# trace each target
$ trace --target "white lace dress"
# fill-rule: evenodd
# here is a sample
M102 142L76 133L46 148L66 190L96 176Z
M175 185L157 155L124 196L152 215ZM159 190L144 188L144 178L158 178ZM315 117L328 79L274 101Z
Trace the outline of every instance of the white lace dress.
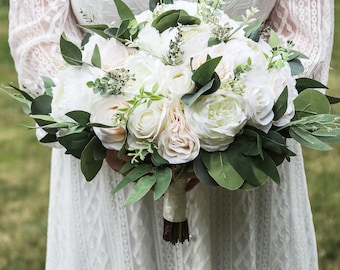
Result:
M173 246L162 241L162 201L154 202L151 196L127 208L122 206L128 192L127 188L115 195L110 194L113 188L121 178L105 164L97 177L90 183L86 182L79 169L79 161L63 154L63 149L53 149L49 210L46 270L88 270L169 269L217 270L221 269L260 270L292 269L305 270L317 269L317 251L311 211L307 191L301 151L297 145L292 143L292 148L297 154L290 163L284 163L280 169L282 182L280 186L270 183L256 190L249 192L239 191L231 192L218 188L210 188L201 184L189 193L189 224L192 236L189 243ZM20 83L26 85L36 95L39 91L39 82L38 75L54 76L56 68L61 60L58 50L58 42L61 32L65 31L69 38L79 42L82 34L76 24L77 20L82 20L80 9L87 13L92 14L97 22L110 22L117 19L112 0L49 0L10 0L10 44ZM226 10L233 15L239 14L252 5L258 6L261 11L261 15L268 19L275 29L288 39L294 40L298 48L311 58L305 62L306 74L326 82L332 46L333 30L333 1L307 0L233 0L227 2ZM136 12L143 10L148 6L145 0L127 0L127 4Z

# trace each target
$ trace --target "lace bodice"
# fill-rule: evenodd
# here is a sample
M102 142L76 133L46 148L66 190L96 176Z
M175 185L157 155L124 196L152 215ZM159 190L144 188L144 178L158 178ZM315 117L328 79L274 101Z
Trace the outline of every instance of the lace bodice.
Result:
M79 161L65 154L63 149L53 149L47 249L46 270L93 270L162 269L181 270L187 269L204 270L257 270L288 269L311 270L318 269L315 238L300 147L290 141L291 148L297 155L290 163L285 162L280 168L282 182L281 186L271 183L250 192L237 191L231 192L218 188L209 188L201 184L189 193L188 213L191 231L191 242L174 247L162 241L162 200L154 202L151 196L127 208L122 205L130 190L126 189L114 195L110 192L121 178L105 164L96 178L89 184L81 175ZM97 22L111 22L116 16L110 17L113 7L112 0L57 0L10 0L10 18L9 41L20 84L26 85L29 92L38 95L42 90L39 75L54 76L62 60L58 48L59 35L64 31L73 42L80 42L83 33L77 25L83 19L79 9L94 15ZM333 0L241 0L226 0L226 10L232 16L242 13L247 8L254 5L261 9L261 14L284 38L294 40L297 48L310 57L305 63L305 74L326 82L331 54L333 34ZM130 7L137 13L145 8L147 2L140 0L127 0Z

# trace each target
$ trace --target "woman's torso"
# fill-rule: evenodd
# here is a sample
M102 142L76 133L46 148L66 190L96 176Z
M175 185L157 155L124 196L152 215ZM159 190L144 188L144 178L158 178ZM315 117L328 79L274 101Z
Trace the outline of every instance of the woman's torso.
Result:
M100 0L96 1L90 0L71 0L73 11L79 23L88 23L84 17L84 13L87 16L93 17L95 23L108 23L115 22L119 21L119 19L113 0ZM258 16L266 19L269 15L277 0L226 0L225 9L230 17L234 17L241 14L244 14L245 10L251 7L256 7L260 10ZM123 0L132 10L136 14L148 9L148 0Z

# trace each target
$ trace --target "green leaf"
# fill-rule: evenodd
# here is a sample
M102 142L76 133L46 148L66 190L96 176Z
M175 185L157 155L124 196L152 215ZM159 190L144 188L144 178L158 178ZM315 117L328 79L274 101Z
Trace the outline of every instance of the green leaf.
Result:
M162 1L158 0L150 0L149 3L149 8L152 12L154 10L158 3L159 5L161 1L163 3L166 4L173 4L173 1L171 0L166 0Z
M131 162L126 162L121 168L119 172L120 174L124 174L129 171L133 168L135 168L135 165L130 163Z
M154 199L157 200L164 194L170 185L172 178L172 172L170 168L168 167L156 167L155 175L156 181L155 187L154 190Z
M91 60L92 65L98 68L101 68L101 57L98 45L96 43Z
M294 139L298 142L303 146L304 146L315 150L326 151L333 149L328 145L317 138L310 133L302 128L298 127L291 127L289 131L289 133L293 139Z
M59 137L58 138L59 143L65 147L66 149L66 154L70 154L75 157L79 159L81 158L81 155L83 150L90 141L91 137L89 133L85 131L78 133L74 133L67 135Z
M187 25L200 24L200 19L196 17L192 16L189 15L186 11L182 10L169 10L164 12L157 17L153 20L152 25L155 28L161 33L167 29L173 27L175 27L180 24L181 25Z
M255 22L244 28L245 33L245 37L252 39L253 41L258 42L260 38L261 30L261 26L263 21L261 20L256 20Z
M41 77L42 79L44 84L45 92L46 95L53 96L52 92L52 88L55 87L55 84L52 79L48 77L43 76Z
M279 37L277 33L275 31L271 30L270 33L269 39L268 40L268 44L273 48L275 48L279 46L281 42Z
M130 183L137 180L143 176L151 172L152 170L152 166L149 164L141 164L133 169L123 178L121 182L120 181L114 189L113 192L114 194Z
M213 85L214 81L214 79L213 79L210 81L202 87L197 92L190 94L186 94L181 97L181 100L185 105L190 106L198 99L201 95L210 90Z
M202 152L201 156L204 164L206 167L209 173L216 182L221 186L229 190L235 190L239 188L244 184L244 180L233 167L229 162L225 152L214 152L210 153L206 152Z
M124 205L124 206L128 206L136 202L145 196L151 189L155 183L156 181L156 177L153 175L148 175L139 179L139 180L135 185L132 191L128 197Z
M285 87L278 99L274 105L273 109L274 115L274 119L272 120L276 121L282 118L287 110L288 102L288 89L289 88Z
M43 138L38 141L41 143L52 143L57 142L57 138L56 135L52 134L47 134L47 135L43 137Z
M93 142L94 148L94 155L93 153L94 160L98 161L106 159L105 158L107 153L107 149L105 148L100 140L100 139L95 136L94 137L94 138L98 138Z
M330 96L326 95L327 98L330 104L333 104L340 103L340 98Z
M114 0L115 5L117 9L117 11L122 21L127 20L134 20L135 18L134 14L133 13L129 7L121 0Z
M295 110L296 112L295 119L299 119L305 116L313 115L318 114L328 114L330 111L330 105L327 98L321 93L319 91L307 89L300 93L296 99L294 100Z
M74 44L66 39L64 33L60 38L60 48L62 56L67 63L71 65L80 66L82 65L82 53L80 49Z
M97 174L101 168L102 167L103 159L97 160L95 158L95 153L98 143L102 144L101 143L97 137L93 137L90 141L85 147L81 154L81 170L87 181L91 181Z
M204 164L201 157L199 155L193 162L193 169L196 176L201 182L209 186L218 186L218 185L215 180L211 177L207 170L207 169Z
M304 72L304 67L299 59L295 58L295 59L288 61L288 63L290 67L291 71L291 75L294 76L298 75Z
M208 43L208 47L212 47L212 46L220 44L221 42L220 40L214 37L210 37L212 38L209 38Z
M99 24L95 25L79 25L80 27L93 32L106 39L110 37L110 36L105 33L105 30L109 28L109 26L104 24ZM83 41L82 46L83 48L84 43Z
M91 35L91 34L87 32L84 36L81 42L81 49L84 49L85 45L89 42Z
M28 99L21 94L21 92L19 96L17 93L13 93L8 90L4 89L0 87L0 90L7 94L8 95L15 100L25 105L26 106L24 106L27 110L26 110L28 114L30 113L30 109L27 109L31 107L31 100L32 102L33 98L29 97L29 99ZM21 91L20 88L19 90Z
M261 171L267 176L268 176L277 183L279 184L280 182L280 177L276 164L266 152L264 152L264 160L259 158L254 157L251 161L252 161L253 166L254 166ZM266 179L263 180L261 184L263 184L266 180Z
M34 98L29 95L26 91L20 89L13 85L9 84L9 87L18 92L28 101L32 102ZM2 90L9 94L9 92L5 90L0 88Z
M216 68L222 58L222 56L214 58L210 59L209 59L196 70L193 72L192 79L195 82L200 86L203 86L207 84L212 78Z
M154 152L151 156L151 160L154 166L155 165L156 167L165 165L169 164L169 162L161 156L160 155L158 152L159 151L154 151Z
M91 114L85 111L78 110L74 110L76 111L72 111L65 114L69 117L78 123L82 126L86 126L89 123Z
M315 136L322 141L326 143L331 143L340 142L340 128L329 128L325 129L321 129L311 133L314 137Z
M314 80L315 79L308 78L302 77L304 78L300 78L296 79L296 89L297 89L299 93L306 89L328 89L328 87L318 81Z

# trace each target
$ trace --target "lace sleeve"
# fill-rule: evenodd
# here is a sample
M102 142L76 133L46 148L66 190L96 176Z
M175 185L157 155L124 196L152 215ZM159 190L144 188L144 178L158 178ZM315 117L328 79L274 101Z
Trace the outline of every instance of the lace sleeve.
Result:
M305 71L304 76L308 76L327 84L330 61L333 43L334 25L334 0L285 0L283 1L277 1L276 5L273 10L269 20L276 31L284 36L288 40L292 40L295 44L295 48L307 55L310 59L303 61Z
M80 40L81 32L77 26L71 10L70 3L68 0L61 0L57 1L51 0L11 0L9 12L9 43L16 70L18 74L19 84L27 86L27 91L35 96L39 95L43 91L40 76L54 76L56 72L56 68L62 60L59 52L58 45L61 33L66 31L67 37L73 41Z

